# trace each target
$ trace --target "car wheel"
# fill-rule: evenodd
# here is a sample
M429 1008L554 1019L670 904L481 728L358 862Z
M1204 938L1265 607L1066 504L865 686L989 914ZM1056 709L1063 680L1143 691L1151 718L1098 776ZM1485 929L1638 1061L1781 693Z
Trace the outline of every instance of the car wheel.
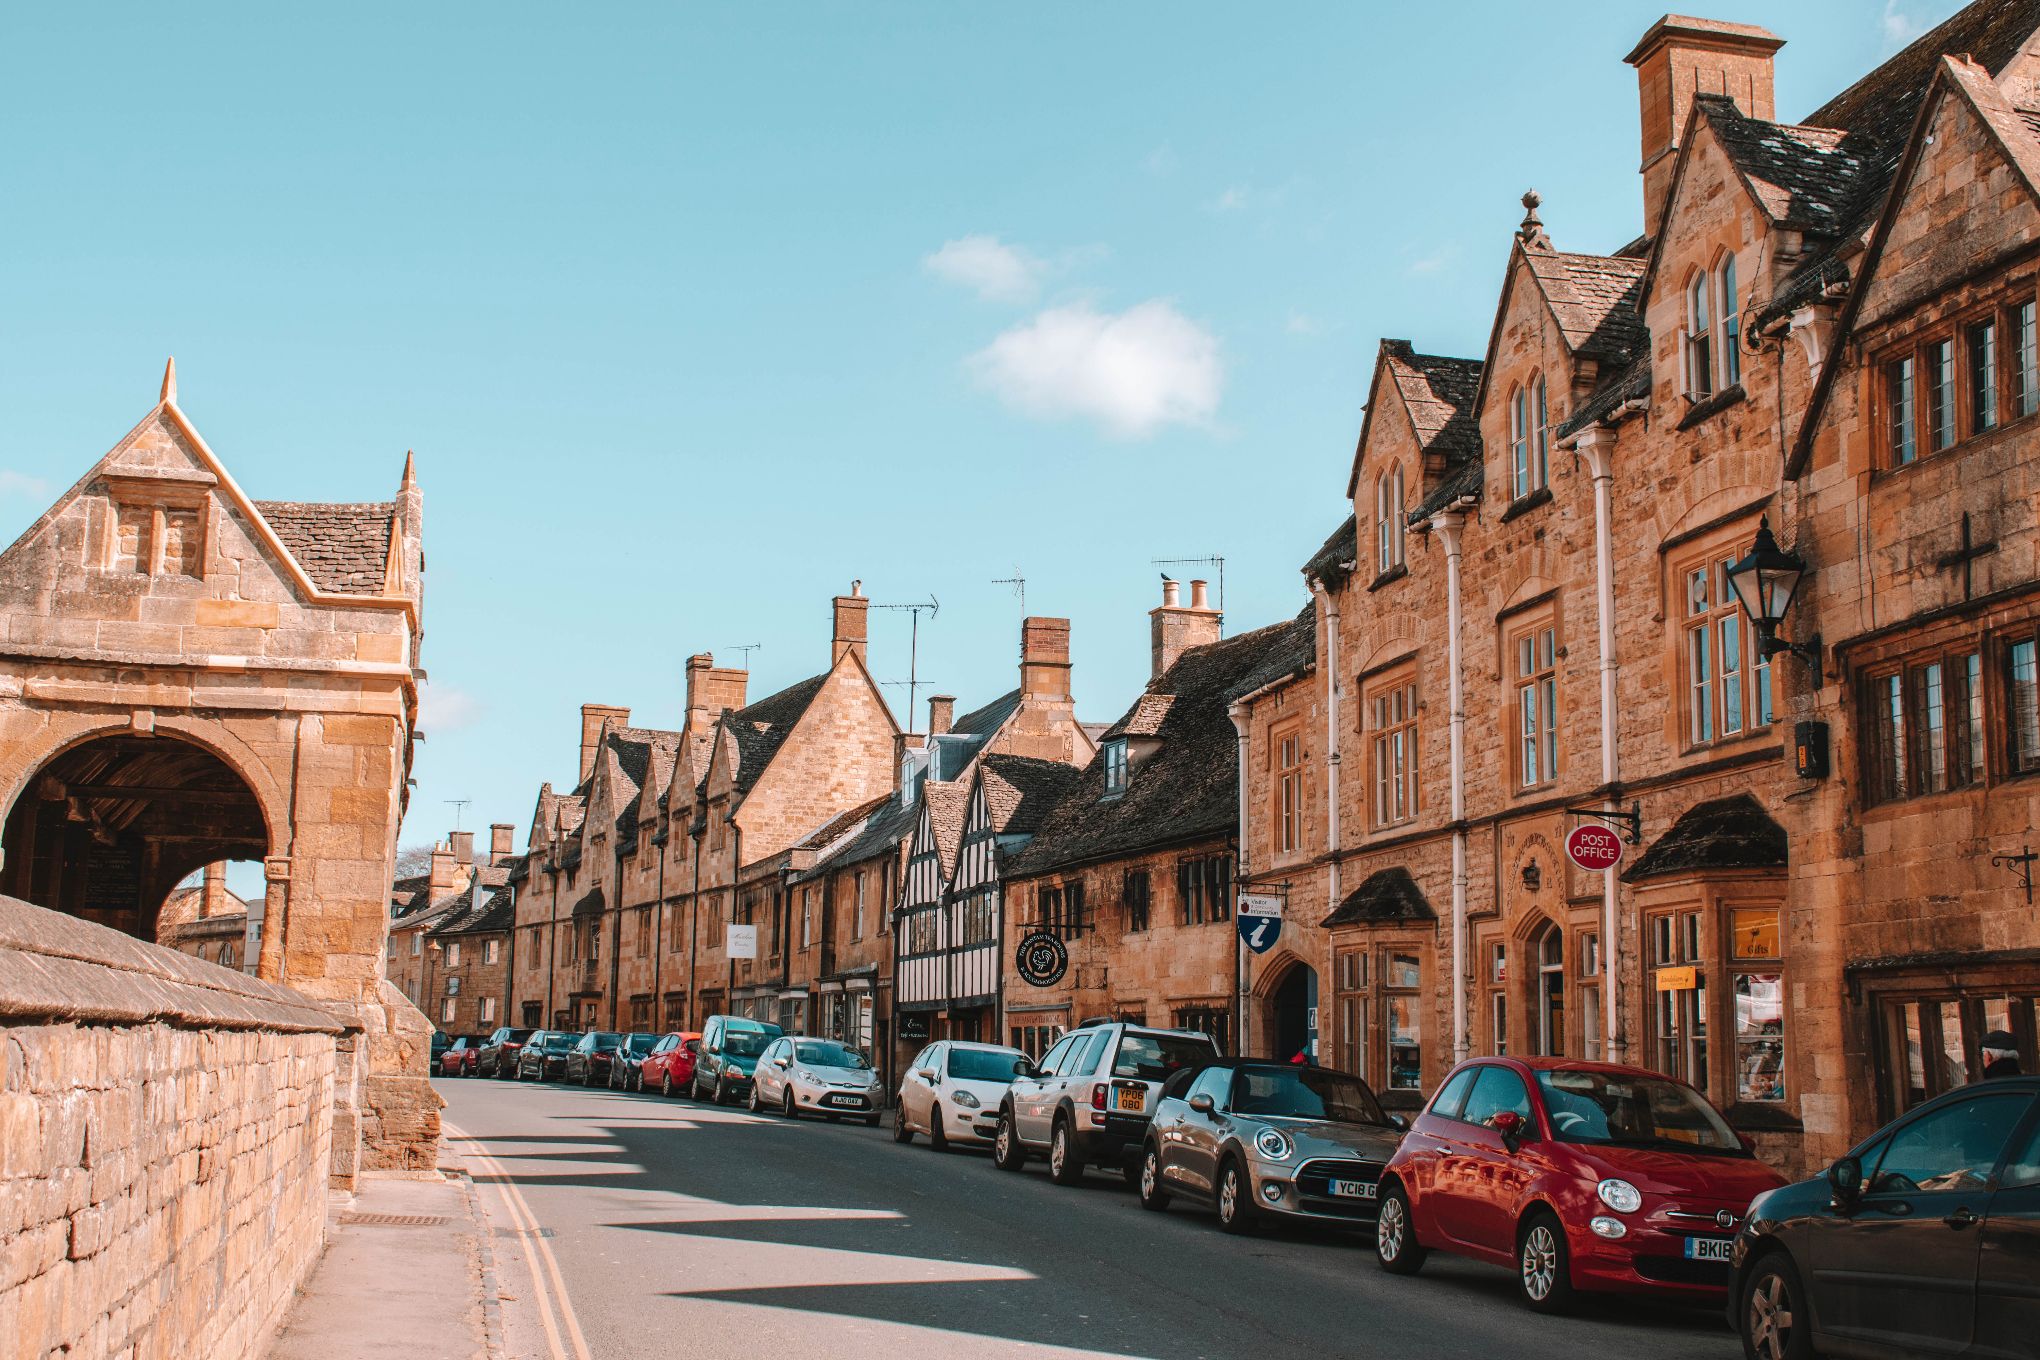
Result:
M748 1111L754 1114L762 1113L759 1087L754 1084L746 1100L746 1107Z
M1074 1138L1067 1119L1058 1117L1053 1127L1049 1158L1051 1179L1061 1185L1077 1184L1083 1176L1084 1165L1074 1143Z
M1254 1226L1255 1215L1251 1185L1239 1161L1229 1157L1220 1167L1215 1194L1215 1204L1219 1226L1228 1233L1245 1233Z
M1157 1146L1149 1144L1145 1148L1138 1162L1137 1185L1142 1208L1159 1212L1167 1209L1170 1198L1162 1183L1160 1152Z
M898 1144L910 1144L913 1138L913 1131L908 1123L903 1101L896 1101L893 1122L893 1139Z
M661 1093L662 1097L669 1099L673 1096L672 1078L670 1072L662 1074L661 1085Z
M1427 1251L1417 1240L1408 1197L1401 1184L1391 1183L1382 1196L1376 1228L1376 1247L1378 1264L1389 1273L1407 1275L1416 1273L1422 1266Z
M994 1142L993 1157L994 1165L1000 1170L1018 1172L1024 1167L1026 1154L1018 1139L1010 1110L1002 1110L999 1118Z
M937 1152L947 1152L951 1146L944 1126L944 1112L939 1100L931 1103L929 1118L929 1138L931 1148Z
M798 1112L795 1106L790 1086L783 1091L780 1112L783 1117L791 1120L798 1118Z
M592 1088L594 1084L592 1064L588 1064L584 1069L582 1083L586 1088Z
M719 1106L727 1105L730 1099L726 1080L719 1076L715 1084L713 1096L713 1103Z
M1811 1337L1810 1318L1801 1281L1787 1253L1776 1249L1758 1262L1748 1276L1739 1313L1739 1328L1747 1360L1809 1360L1814 1354Z
M1530 1218L1521 1231L1518 1248L1518 1278L1525 1299L1534 1310L1549 1313L1563 1312L1570 1306L1573 1294L1569 1273L1569 1262L1563 1227L1555 1216L1541 1211Z

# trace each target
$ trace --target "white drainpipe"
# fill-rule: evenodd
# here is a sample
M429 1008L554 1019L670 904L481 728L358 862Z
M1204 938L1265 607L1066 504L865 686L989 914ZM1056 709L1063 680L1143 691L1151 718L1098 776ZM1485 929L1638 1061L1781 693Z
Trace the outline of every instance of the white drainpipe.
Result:
M1618 664L1616 638L1611 526L1613 430L1597 425L1579 434L1574 447L1587 459L1594 490L1598 629L1600 657L1600 738L1603 788L1612 799L1619 776L1616 723ZM1602 982L1605 1008L1604 1039L1608 1061L1625 1062L1627 1044L1618 997L1619 981L1624 975L1619 930L1617 873L1612 869L1603 871Z
M1238 859L1236 889L1247 881L1249 874L1249 795L1248 791L1250 722L1248 705L1251 695L1232 702L1228 708L1228 714L1236 729L1238 746L1237 765L1237 789ZM1243 1056L1251 1053L1248 1020L1248 977L1247 950L1243 939L1235 933L1236 969L1236 1010L1235 1019L1236 1053Z
M1446 554L1447 574L1450 761L1450 812L1453 828L1451 943L1453 1050L1455 1064L1468 1056L1466 985L1467 888L1468 880L1464 785L1464 733L1465 715L1461 652L1461 534L1470 498L1466 498L1431 516L1429 526L1437 531Z
M1323 602L1325 614L1324 645L1326 692L1326 786L1328 837L1327 842L1327 916L1338 908L1341 895L1340 868L1337 856L1341 847L1340 754L1340 701L1343 691L1339 652L1339 611L1336 599L1320 581L1313 579L1310 585Z

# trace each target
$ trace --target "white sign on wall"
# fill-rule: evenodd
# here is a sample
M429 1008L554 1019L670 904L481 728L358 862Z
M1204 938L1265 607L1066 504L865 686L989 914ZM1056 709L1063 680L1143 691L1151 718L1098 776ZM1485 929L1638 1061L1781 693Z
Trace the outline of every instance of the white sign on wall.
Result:
M726 927L726 956L731 959L757 959L757 926L753 924L744 925L732 924Z
M1280 918L1283 914L1283 898L1275 894L1240 893L1238 904L1239 915Z

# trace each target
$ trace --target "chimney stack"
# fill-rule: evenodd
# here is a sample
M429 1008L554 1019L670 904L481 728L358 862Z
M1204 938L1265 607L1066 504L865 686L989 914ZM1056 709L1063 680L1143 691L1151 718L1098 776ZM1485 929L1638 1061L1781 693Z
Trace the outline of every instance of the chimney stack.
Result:
M510 824L499 823L491 825L490 866L500 865L514 856L513 842L514 827Z
M1069 648L1070 624L1068 618L1030 617L1023 620L1021 658L1021 689L1023 702L1067 702L1071 696L1071 668Z
M430 864L427 894L427 904L453 891L459 882L458 862L450 845L438 842L433 849Z
M1774 122L1774 55L1784 42L1762 27L1668 14L1654 23L1625 60L1638 71L1645 233L1654 239L1662 223L1679 146L1696 93L1728 96L1746 117Z
M931 740L950 731L954 716L955 696L945 695L932 695L929 700L927 735Z
M457 863L466 866L471 866L473 862L474 832L456 831L449 835L449 843Z
M1151 679L1159 679L1185 651L1219 641L1222 615L1208 604L1205 580L1192 580L1191 604L1181 606L1178 583L1165 578L1162 605L1151 611Z
M600 746L605 725L613 720L618 727L628 725L630 712L629 708L596 704L583 704L581 708L581 737L579 775L578 782L585 782L592 772L596 754Z
M869 602L863 595L860 581L853 581L851 594L834 597L831 666L842 659L845 652L854 651L861 660L865 657L868 633L867 615Z
M689 656L686 665L686 700L685 731L692 736L705 736L723 711L744 708L746 701L748 673L745 669L716 667L711 652Z
M228 896L224 862L215 862L205 865L198 917L202 919L218 916L226 913Z

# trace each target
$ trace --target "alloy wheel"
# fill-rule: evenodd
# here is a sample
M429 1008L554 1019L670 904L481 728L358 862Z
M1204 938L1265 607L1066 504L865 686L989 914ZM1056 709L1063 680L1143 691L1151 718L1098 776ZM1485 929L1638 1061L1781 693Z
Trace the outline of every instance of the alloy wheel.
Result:
M670 1072L666 1072L662 1077L661 1084L661 1093L663 1097L671 1099L673 1092L672 1080Z
M1780 1273L1772 1269L1764 1273L1750 1290L1748 1298L1746 1328L1751 1349L1765 1360L1786 1360L1792 1343L1794 1319L1791 1296Z
M1381 1206L1377 1223L1377 1252L1382 1261L1392 1264L1401 1259L1407 1244L1408 1225L1400 1198L1391 1195Z
M781 1115L788 1119L796 1118L796 1111L790 1086L783 1091L781 1106Z
M1524 1291L1532 1301L1541 1303L1550 1298L1556 1285L1558 1266L1558 1247L1551 1224L1540 1222L1533 1225L1525 1235L1520 1255L1521 1274Z
M1221 1172L1217 1204L1218 1215L1222 1224L1229 1227L1238 1221L1241 1191L1239 1174L1236 1165L1229 1165Z
M1066 1127L1058 1122L1052 1137L1050 1168L1052 1176L1060 1179L1065 1173L1068 1153Z

